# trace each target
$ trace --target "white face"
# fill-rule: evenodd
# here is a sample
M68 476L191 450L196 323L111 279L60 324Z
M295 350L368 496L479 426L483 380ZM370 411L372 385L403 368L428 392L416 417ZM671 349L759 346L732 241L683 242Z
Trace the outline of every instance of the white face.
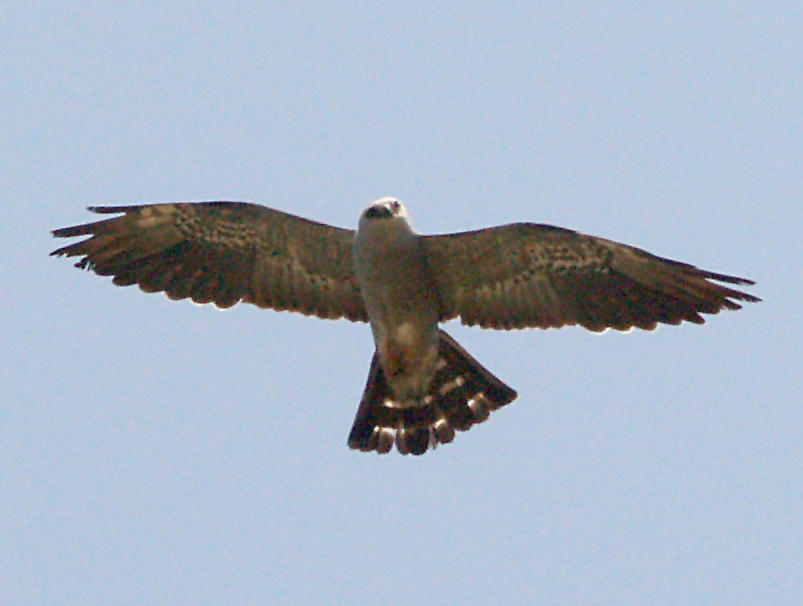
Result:
M360 224L378 219L399 218L406 220L409 218L405 208L398 199L390 197L385 197L379 199L369 206L362 214L360 218Z

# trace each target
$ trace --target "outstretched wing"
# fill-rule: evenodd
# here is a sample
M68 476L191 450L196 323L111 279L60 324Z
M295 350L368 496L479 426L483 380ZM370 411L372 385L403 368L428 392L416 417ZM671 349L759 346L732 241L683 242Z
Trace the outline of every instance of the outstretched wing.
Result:
M518 223L471 232L421 237L440 296L442 321L459 316L464 324L500 329L535 327L544 328L578 324L596 332L611 327L622 331L635 326L652 331L658 323L678 324L684 320L700 324L704 322L701 313L713 314L722 309L740 309L739 301L756 302L758 297L715 283L710 280L734 284L754 284L750 280L701 270L691 265L656 256L634 247L548 225Z
M124 213L119 217L52 231L55 237L92 236L56 250L51 255L82 256L75 266L94 270L98 275L113 276L114 284L124 286L137 283L144 292L164 291L171 299L189 298L198 303L212 303L224 309L242 300L266 308L295 311L324 318L345 317L354 321L367 321L367 316L353 271L352 250L353 231L314 222L255 204L240 202L202 202L89 208L99 214Z

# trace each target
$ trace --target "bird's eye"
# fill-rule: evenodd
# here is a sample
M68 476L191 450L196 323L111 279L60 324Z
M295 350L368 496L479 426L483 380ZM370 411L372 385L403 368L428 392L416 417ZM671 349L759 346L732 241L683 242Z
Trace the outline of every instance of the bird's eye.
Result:
M397 201L392 201L390 205L392 210L394 214L399 212L400 208L400 203Z

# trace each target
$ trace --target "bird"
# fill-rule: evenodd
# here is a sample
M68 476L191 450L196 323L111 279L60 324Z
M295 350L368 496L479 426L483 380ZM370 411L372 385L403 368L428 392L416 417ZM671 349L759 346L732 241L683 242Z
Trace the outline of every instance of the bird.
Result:
M396 197L382 197L363 210L356 231L320 223L250 202L208 201L88 207L91 212L115 217L51 231L57 238L89 237L52 251L55 256L80 257L74 266L110 277L117 286L138 285L145 293L164 292L172 300L188 299L226 309L240 302L324 318L369 322L375 345L367 380L347 442L350 449L386 454L396 446L398 453L419 455L453 441L456 434L486 420L492 412L516 400L517 392L484 367L439 326L457 317L464 325L503 330L578 325L595 332L606 330L655 329L658 324L704 323L703 315L742 308L739 302L757 302L761 299L734 286L755 284L752 280L705 270L628 245L550 225L522 222L457 233L422 235L412 229L407 210Z

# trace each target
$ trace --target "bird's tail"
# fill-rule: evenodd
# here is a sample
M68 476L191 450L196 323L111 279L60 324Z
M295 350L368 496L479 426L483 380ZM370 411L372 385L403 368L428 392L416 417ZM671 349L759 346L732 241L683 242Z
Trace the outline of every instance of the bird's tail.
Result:
M441 329L436 372L428 393L415 405L403 406L393 400L376 353L373 357L366 386L348 440L349 447L367 452L375 451L381 454L389 452L395 442L400 453L422 455L431 444L433 448L439 443L449 443L454 439L455 431L467 431L473 424L484 422L492 411L513 401L517 396L516 392L488 371Z

